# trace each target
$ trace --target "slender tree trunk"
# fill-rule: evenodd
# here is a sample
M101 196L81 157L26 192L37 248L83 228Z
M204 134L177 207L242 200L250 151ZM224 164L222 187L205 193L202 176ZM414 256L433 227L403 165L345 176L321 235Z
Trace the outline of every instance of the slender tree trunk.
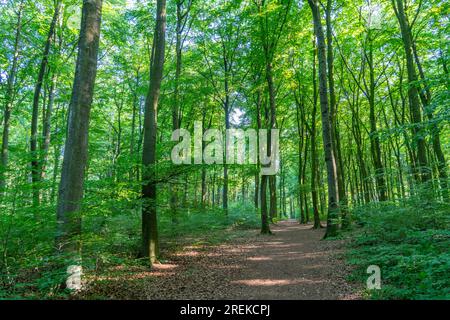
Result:
M275 94L276 94L274 85L272 65L277 43L277 40L281 34L292 1L287 2L285 7L284 16L278 30L279 34L271 38L274 35L269 35L268 24L268 12L263 12L262 10L267 4L263 1L259 3L255 2L258 8L260 27L261 44L264 53L265 69L265 76L268 88L270 112L270 127L268 131L267 148L267 154L270 155L271 151L271 144L272 138L271 129L276 129L276 111ZM264 191L264 197L261 196L261 207L266 208L266 203L263 204L263 198L265 202L266 200L265 192L267 180L269 180L270 196L270 217L277 217L276 180L275 174L270 176L262 176L261 187L262 196ZM264 221L265 217L262 218L263 222L262 233L270 233L270 229L264 227ZM262 210L262 214L266 214L266 210Z
M56 82L57 80L56 75L52 74L51 81L49 91L49 96L44 118L43 123L42 135L42 139L40 147L41 158L39 171L40 175L40 179L44 179L48 157L48 152L50 143L51 127L51 122L53 110L55 91Z
M259 207L260 199L260 166L259 157L257 157L257 162L255 176L255 191L254 204L256 209L260 208ZM258 89L257 93L256 110L257 123L257 127L258 133L262 126L261 121L261 113L262 97L261 99L262 94L261 89ZM258 147L260 143L259 138L259 133L257 136L257 141Z
M334 78L334 62L333 45L332 22L331 18L332 8L332 0L327 0L326 9L326 27L327 49L328 84L329 90L329 103L331 127L331 135L333 143L333 149L336 159L337 182L338 188L338 192L341 205L346 206L346 202L345 187L341 172L342 171L341 164L338 160L339 159L338 146L337 142L338 140L337 115L337 108Z
M417 155L419 166L418 172L422 181L425 182L431 178L426 153L425 139L421 133L422 129L420 128L422 121L417 85L417 80L418 80L414 64L412 48L412 35L407 20L404 9L403 0L391 0L395 13L399 22L404 47L407 66L408 81L409 85L408 90L408 95L411 118L414 125L412 130L413 136L417 143Z
M57 1L55 5L55 9L48 33L44 48L34 92L32 111L31 130L30 150L32 158L31 165L33 188L33 205L35 208L39 206L40 199L38 182L40 182L41 175L39 171L40 167L38 149L38 129L39 107L39 103L42 85L48 64L48 58L51 46L53 41L56 25L59 15L61 5L61 1Z
M313 118L313 122L311 128L311 191L313 210L313 215L314 223L313 228L315 229L321 227L319 209L319 202L317 181L318 171L318 165L317 167L318 160L316 148L316 130L315 121ZM315 119L315 106L313 112L313 116Z
M130 158L133 164L130 168L129 173L129 181L133 181L135 174L135 168L136 170L135 161L135 154L136 145L135 147L136 133L136 125L138 114L140 114L140 98L138 94L138 91L140 83L140 77L139 68L136 69L135 83L135 87L133 91L132 117L131 129L130 146ZM137 129L140 130L140 128Z
M304 153L303 160L304 158L303 164L302 175L301 179L304 186L306 186L306 170L308 162L308 156L309 140L306 136L305 141ZM309 210L308 200L308 196L307 192L303 192L303 203L305 215L305 223L309 223L310 219Z
M254 198L254 203L255 209L258 209L259 207L259 172L256 172L255 175L255 182L254 180L255 185Z
M271 175L270 177L269 175L269 183L270 203L270 220L272 223L274 218L277 218L278 214L277 205L277 201L276 182L276 177L275 175Z
M156 172L156 148L157 114L158 104L163 73L165 50L166 12L166 0L157 0L156 24L154 33L152 53L150 69L150 84L145 106L144 127L144 140L143 155L142 159L143 163L143 178L142 197L143 201L142 212L142 253L144 257L149 258L150 264L156 263L159 252L159 246L157 222L157 213L156 206L157 194L155 178Z
M300 220L299 219L300 224L306 223L306 220L303 203L303 182L304 184L303 177L304 172L303 164L302 155L304 143L305 129L304 131L305 123L304 111L300 108L304 108L303 101L303 94L299 100L294 92L296 104L296 118L297 122L298 144L298 172L297 176L298 190L298 198L299 210L300 210L299 214Z
M10 70L8 74L8 78L6 88L5 102L4 111L3 124L2 143L0 157L0 201L6 188L6 172L8 168L9 152L9 141L10 121L13 103L14 87L18 66L20 46L22 25L22 16L24 5L24 1L22 0L18 5L17 16L16 31L14 43L13 58Z
M261 185L260 189L261 195L260 194L261 200L261 234L271 234L269 222L267 203L267 198L266 200L267 194L267 186L268 176L266 175L261 175Z
M82 16L78 46L78 55L71 99L69 107L68 130L66 139L57 207L57 231L56 240L57 250L68 254L71 264L80 264L81 245L79 237L81 233L81 203L83 196L84 176L87 162L88 138L90 111L93 98L95 80L97 71L97 61L100 33L102 0L83 0Z
M339 201L337 191L337 179L335 158L333 150L333 144L331 130L330 112L328 104L327 87L327 73L325 39L322 25L318 0L307 0L310 6L313 14L314 28L317 40L318 48L319 74L319 86L322 121L322 132L325 155L325 159L327 171L328 193L328 204L327 229L325 237L336 235L338 227L337 219L339 212Z
M375 89L376 85L375 80L375 75L373 57L373 47L371 30L368 31L367 39L369 48L366 56L369 69L369 86L367 94L369 104L370 134L371 153L375 172L375 179L379 201L387 201L386 188L386 183L384 173L384 167L382 163L380 141L378 134L375 113Z
M336 158L337 186L338 190L339 204L342 215L343 227L346 228L350 225L350 215L347 209L348 203L345 187L344 172L344 168L342 164L342 160L339 133L337 119L337 108L334 79L334 62L333 45L332 22L331 18L332 10L332 0L327 0L326 9L326 26L327 50L328 83L329 87L331 126L331 133L333 144L333 150Z
M174 98L174 102L172 108L172 130L177 130L180 126L180 110L179 85L180 78L181 74L182 62L182 35L185 17L182 11L182 3L185 1L181 1L177 0L176 3L176 15L177 19L176 24L176 64L175 81ZM178 214L177 210L178 194L178 185L177 181L171 186L170 206L172 214L172 221L176 223ZM204 206L203 199L202 201L202 207ZM202 175L202 182L203 180L203 173ZM202 200L203 198L203 191L202 193ZM203 189L203 185L202 183L202 191Z
M216 173L214 168L213 172L212 181L212 199L211 206L214 208L216 204Z
M50 197L50 202L54 204L56 198L58 185L57 184L57 179L59 170L60 156L61 152L62 144L63 143L59 142L54 145L53 150L53 155L54 161L53 166L52 183L52 187ZM59 122L60 121L56 120L55 125L55 132L58 132L60 127ZM56 109L56 115L55 119L58 119L58 112L60 108L60 107L59 103ZM66 119L63 119L62 123L67 123Z
M204 209L206 205L207 197L207 180L206 182L207 175L207 171L205 166L202 166L201 175L201 208ZM202 120L202 127L204 131L205 126L206 110L203 111ZM204 151L206 145L204 141L202 139L202 151ZM212 117L211 117L208 125L208 129L211 127ZM202 135L203 137L203 133L202 131Z
M223 67L225 75L224 78L224 94L225 98L223 102L225 128L227 131L230 127L230 98L229 79L230 75L229 74L231 66L228 60L228 56L225 45L223 45ZM224 211L225 215L228 215L228 166L225 159L223 166L223 178L222 203L222 207ZM227 143L225 143L225 156L227 153Z
M228 166L226 162L226 160L223 165L223 189L222 198L223 200L222 205L225 215L228 215ZM229 101L228 94L227 92L226 103L224 108L225 110L225 127L227 131L230 128L229 109ZM225 142L225 154L227 154L227 145ZM226 87L226 91L228 92L228 84Z
M445 156L442 150L440 138L440 131L438 125L433 123L431 126L431 130L432 144L433 150L437 159L437 165L441 190L442 195L444 200L448 202L450 198L448 184L448 178L446 162ZM434 120L432 111L427 112L429 104L431 103L431 92L427 84L425 76L422 65L419 58L414 40L412 42L412 48L416 64L418 68L420 78L424 83L424 90L420 90L419 93L422 103L424 111L430 121Z
M312 74L313 82L313 110L312 110L310 134L311 140L311 193L313 209L313 217L314 221L313 228L316 229L321 227L319 209L319 204L317 180L318 172L318 158L317 154L316 133L316 123L317 105L318 97L317 93L316 66L316 61L317 49L314 41L313 43L313 76Z
M268 88L269 94L270 116L270 129L276 129L276 110L275 95L275 91L273 77L272 65L269 61L266 66L266 77ZM271 221L274 217L277 217L277 208L276 185L276 176L272 174L269 178L269 183L270 205L270 217ZM269 133L270 139L268 142L268 146L271 146L271 133Z

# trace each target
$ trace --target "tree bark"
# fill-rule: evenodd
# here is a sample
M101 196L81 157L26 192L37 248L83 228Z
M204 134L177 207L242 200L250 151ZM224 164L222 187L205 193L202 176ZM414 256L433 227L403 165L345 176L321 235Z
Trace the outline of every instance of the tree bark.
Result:
M268 87L269 95L270 117L270 129L276 129L276 112L275 91L273 77L272 65L271 62L267 62L266 67L266 78ZM276 185L276 176L272 174L269 178L269 184L270 206L270 220L277 216L277 208ZM269 130L268 148L269 150L272 143L271 140L272 138Z
M370 132L371 153L375 172L375 179L379 201L387 201L386 188L386 184L384 171L384 167L382 163L380 140L378 135L375 111L375 91L376 87L373 54L372 32L369 29L367 37L368 45L368 52L365 53L367 62L369 69L369 83L367 95L369 106Z
M329 88L329 97L331 129L331 133L333 144L333 149L336 159L337 182L338 188L338 192L341 208L347 206L346 200L345 187L343 176L343 168L340 161L337 160L340 158L340 148L338 148L338 142L337 113L337 108L334 78L334 62L333 45L332 22L331 18L332 6L332 0L327 0L326 9L326 27L327 49L328 84Z
M268 176L266 175L261 175L261 181L260 192L261 192L260 196L261 200L261 234L271 234L271 232L269 222L267 203L267 198L266 200L267 194L267 186Z
M142 198L143 202L142 211L142 252L143 256L149 259L150 265L156 262L159 254L159 246L157 222L157 213L156 206L157 194L155 178L156 170L156 144L157 122L157 111L163 72L165 49L166 15L166 0L157 0L156 24L154 33L152 55L150 65L150 83L145 105L144 128L143 167L143 177Z
M327 226L325 237L335 236L337 232L338 226L337 220L339 212L339 201L337 191L337 176L335 158L333 150L333 144L331 130L330 112L328 104L327 87L327 71L325 38L321 21L319 5L320 5L318 0L307 0L310 6L313 14L314 28L317 40L318 49L319 79L319 92L321 109L322 123L322 132L325 155L325 159L327 171L328 193L328 203Z
M40 147L41 158L39 164L40 165L39 169L40 179L44 179L45 176L46 166L48 158L48 152L50 144L51 132L51 122L53 110L54 101L55 93L55 88L57 79L55 74L52 74L50 86L49 91L49 96L44 118L43 123L42 135L42 139Z
M437 124L432 123L431 128L431 132L432 144L433 150L437 159L437 165L441 190L442 195L444 200L448 202L450 198L449 194L448 181L448 176L445 156L442 150L440 138L440 130ZM429 88L426 81L425 75L416 47L414 40L412 42L412 48L415 60L419 73L420 78L424 83L424 90L420 90L419 93L422 103L424 111L431 122L433 118L433 114L431 110L427 112L427 109L431 101L432 96Z
M304 111L299 109L304 108L303 101L303 95L299 100L294 92L296 104L296 118L297 122L298 144L298 173L297 177L298 189L298 198L299 210L300 210L299 214L300 218L299 223L302 224L306 223L306 219L305 214L303 202L303 189L302 191L303 183L303 170L304 172L303 164L302 155L304 144L304 140L305 132L304 128L305 126ZM300 87L300 92L302 90Z
M427 158L425 140L421 133L422 129L420 127L422 122L417 85L417 80L418 80L414 64L412 48L412 35L409 27L404 9L403 0L391 0L392 4L400 26L407 65L408 83L409 84L408 91L409 106L411 115L411 119L414 125L412 129L413 136L417 143L417 157L419 166L417 174L419 175L422 182L426 182L431 178Z
M92 104L97 67L97 61L100 33L102 0L83 0L82 15L78 48L78 55L69 110L67 140L66 138L57 206L57 226L56 245L59 252L67 253L71 263L80 264L81 242L78 238L81 234L81 203L83 196L84 178L88 152L88 136L90 112Z
M313 208L313 217L314 221L313 228L316 229L321 227L320 217L319 212L319 201L317 187L318 165L318 161L316 141L316 125L317 103L318 99L317 90L317 79L316 62L317 50L315 42L313 40L313 73L312 77L313 81L313 108L311 118L311 125L310 129L311 145L311 193Z
M57 21L58 20L61 4L60 0L56 2L53 16L48 33L44 48L34 92L32 111L31 130L30 150L32 159L31 164L31 168L33 187L33 205L35 208L39 206L40 199L38 182L39 184L41 176L39 171L40 167L38 149L38 129L39 107L39 103L42 86L45 74L48 64L48 57L53 40Z
M223 201L222 204L222 208L226 216L228 213L228 166L225 159L223 166L223 184L222 197ZM224 110L225 112L225 127L227 131L230 127L229 103L228 86L228 82L226 79L226 90L227 94L226 94ZM227 153L227 146L225 142L225 156Z
M18 5L16 29L14 44L13 58L10 71L9 70L6 90L3 123L2 143L0 157L0 201L3 196L6 186L6 171L8 170L9 150L10 121L13 103L14 87L18 66L22 25L22 17L24 5L24 1L22 0Z

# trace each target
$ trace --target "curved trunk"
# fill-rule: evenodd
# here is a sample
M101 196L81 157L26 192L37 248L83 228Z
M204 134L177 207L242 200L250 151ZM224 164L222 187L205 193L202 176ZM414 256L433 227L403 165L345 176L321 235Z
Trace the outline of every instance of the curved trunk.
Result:
M319 2L316 0L307 0L310 6L313 14L314 26L315 33L317 40L318 49L319 79L319 92L321 109L322 123L322 132L325 155L325 160L327 171L328 193L328 204L327 225L327 229L325 237L337 235L338 224L337 220L339 212L339 201L337 191L337 177L335 157L333 149L332 133L330 113L328 102L327 90L327 71L325 39L320 15Z

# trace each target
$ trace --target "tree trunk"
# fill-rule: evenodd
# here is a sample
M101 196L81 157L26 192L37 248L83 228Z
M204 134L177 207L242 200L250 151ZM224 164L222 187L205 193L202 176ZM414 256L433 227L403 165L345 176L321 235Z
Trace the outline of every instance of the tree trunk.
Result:
M261 202L261 234L271 234L269 222L269 220L267 208L267 201L266 197L267 191L267 184L268 176L266 175L261 175L261 184L260 188L261 196L260 194Z
M273 78L272 65L269 61L266 66L266 78L268 87L269 95L270 117L270 129L276 129L276 110L275 95L275 91ZM271 221L274 217L277 217L277 208L276 185L276 176L272 174L269 178L269 183L270 205L270 217ZM270 149L271 143L271 133L269 133L270 138L268 141L268 149Z
M223 198L222 207L226 216L228 213L228 166L226 162L226 160L223 165L223 187L222 200ZM229 111L229 101L228 94L227 94L225 108L224 106L225 112L225 127L227 130L230 128ZM225 156L227 153L227 145L225 142ZM228 93L228 86L225 87L227 87L227 91Z
M139 67L136 71L135 82L135 86L133 90L132 114L131 130L130 145L130 158L133 164L130 168L129 173L129 181L133 181L135 174L135 150L136 130L137 114L140 113L140 98L138 94L138 91L140 83L140 78Z
M82 15L78 48L78 55L69 110L67 139L66 139L57 207L57 234L56 238L57 250L69 254L70 263L80 264L81 242L78 238L81 234L81 203L83 196L84 175L87 162L88 140L89 120L97 68L97 61L100 32L102 0L83 0Z
M254 204L256 209L260 208L259 207L260 199L260 172L259 174L260 166L259 157L257 157L257 162L255 176L255 189ZM261 107L262 101L261 97L262 93L260 88L257 92L256 111L257 123L257 127L258 133L261 128L262 124L261 123ZM257 144L259 147L259 133L257 136Z
M18 6L16 30L14 45L13 58L10 71L9 70L6 90L3 123L2 143L0 157L0 201L6 188L6 171L8 170L9 150L9 141L10 121L13 103L14 90L14 86L18 67L19 51L21 37L22 23L22 16L24 5L24 1L22 0Z
M163 73L165 49L166 15L166 0L157 0L156 24L154 32L152 55L150 65L150 83L145 105L144 126L144 140L143 155L142 159L143 163L143 177L142 198L143 202L142 209L142 253L144 257L149 258L150 264L156 263L159 253L159 249L156 202L157 194L155 178L156 170L156 148L157 114L158 104Z
M322 120L322 132L325 155L325 159L327 171L328 193L328 204L327 229L325 237L336 235L338 227L337 219L339 212L339 201L337 193L337 179L335 158L333 150L333 144L331 130L330 112L328 104L327 87L327 75L325 39L321 21L319 5L318 0L307 0L310 6L313 14L314 28L317 40L318 50L319 74L319 91Z
M43 53L36 84L35 86L34 93L32 110L31 131L30 150L32 159L31 163L31 167L33 187L33 205L36 209L39 205L40 199L38 182L40 182L41 174L39 171L41 167L39 160L40 157L38 153L38 129L39 107L39 103L42 85L47 68L49 51L53 41L56 25L59 15L61 4L61 0L55 3L55 9L48 33L46 43L45 42Z
M312 77L313 81L313 110L312 110L310 134L311 140L311 193L313 209L313 217L314 221L313 228L316 229L321 227L320 217L319 212L319 201L317 189L318 163L317 149L316 142L316 123L317 103L318 97L317 93L316 66L316 61L317 49L314 41L313 43L313 73Z
M207 171L205 166L202 166L201 175L201 208L204 209L206 205L207 197L207 183L206 178L207 180ZM205 130L205 126L206 110L203 111L202 120L202 130ZM206 145L202 138L202 153L204 150ZM212 117L211 117L208 126L208 130L211 126ZM202 131L202 135L203 137L203 133Z
M346 201L345 188L342 171L343 169L339 160L338 162L340 148L338 149L337 107L334 80L334 61L333 46L332 23L331 19L332 7L332 0L327 0L326 9L326 26L327 48L328 85L329 87L329 104L331 128L331 135L333 143L333 151L335 155L336 161L337 182L339 198L341 206L346 207Z
M412 48L412 36L410 28L409 28L403 5L403 0L391 0L395 13L399 22L404 48L407 65L408 82L409 84L408 91L408 95L411 118L414 125L412 131L414 139L417 141L417 155L419 166L418 173L422 181L425 182L431 178L427 160L425 140L421 133L422 129L420 127L422 120L419 101L418 91L416 83L418 79L417 76L414 64Z
M432 144L433 150L437 159L437 165L441 190L442 195L444 200L448 202L450 198L449 194L448 183L448 178L446 162L445 156L442 150L440 138L440 131L438 126L434 122L431 126L431 130ZM424 72L417 51L416 46L414 41L412 41L412 48L416 64L418 68L420 78L424 83L424 88L425 94L422 89L419 91L421 100L426 114L429 120L432 121L433 117L432 111L426 112L427 108L431 101L431 92L427 84Z
M174 102L172 108L172 130L177 130L180 126L180 112L179 83L181 74L182 62L182 34L184 26L184 22L186 17L182 11L182 3L185 1L176 1L176 15L177 19L176 24L176 66L175 77ZM176 178L173 185L172 183L170 201L170 206L172 214L172 221L176 223L178 214L177 210L178 196L178 182ZM204 176L202 172L202 208L204 205L203 196L204 198L203 190L204 190L203 186Z
M51 121L53 110L55 91L56 79L57 81L56 77L53 73L49 90L49 98L46 109L43 123L42 136L42 140L40 148L41 156L39 172L40 174L40 179L44 179L45 176L46 166L48 158L48 152L50 143L51 125Z

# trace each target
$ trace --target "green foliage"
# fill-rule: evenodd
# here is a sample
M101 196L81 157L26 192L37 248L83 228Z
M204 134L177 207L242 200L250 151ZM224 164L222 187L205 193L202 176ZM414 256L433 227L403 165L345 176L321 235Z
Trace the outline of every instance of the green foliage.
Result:
M64 260L55 254L54 245L55 215L55 206L40 206L39 214L35 217L28 206L10 213L0 215L0 252L2 259L0 263L0 299L37 299L48 298L57 299L67 297L68 292L61 290L60 285L65 279L65 270L59 267ZM139 186L134 184L118 183L110 180L88 181L89 196L85 200L85 208L83 212L83 273L93 274L108 267L123 264L131 265L139 263L140 239L140 201L136 192ZM159 230L164 250L176 250L184 244L179 241L191 241L195 244L217 244L230 239L228 229L234 229L233 236L239 236L247 230L259 227L259 214L251 205L236 204L231 205L227 216L221 209L179 208L182 212L174 223L171 210L161 210ZM18 190L22 190L23 185L17 185ZM19 208L24 203L18 203Z
M372 290L368 293L372 299L450 299L450 279L448 275L450 271L450 254L448 250L450 246L450 204L446 203L423 201L418 196L408 200L404 200L399 203L387 203L363 206L355 209L354 216L360 227L355 229L348 253L348 262L356 267L352 280L360 280L364 282L367 277L366 270L369 265L378 265L381 270L381 290Z

